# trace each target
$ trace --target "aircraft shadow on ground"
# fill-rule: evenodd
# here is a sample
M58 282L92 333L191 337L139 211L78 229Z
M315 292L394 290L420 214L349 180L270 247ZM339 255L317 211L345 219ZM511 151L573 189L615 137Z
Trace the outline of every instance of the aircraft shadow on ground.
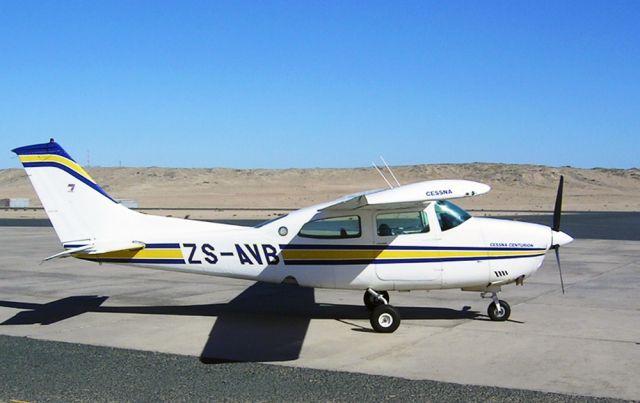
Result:
M203 348L200 359L203 363L242 362L271 362L296 360L299 356L311 319L326 319L337 320L354 327L353 331L365 331L369 330L345 321L369 318L369 312L364 306L354 305L316 303L313 289L293 286L256 283L248 288L228 303L195 305L146 306L101 306L109 298L105 296L73 296L42 304L21 302L0 301L0 306L23 310L0 325L26 325L35 324L48 325L86 313L117 313L217 317L216 321ZM403 319L439 320L446 319L483 319L480 314L465 307L461 310L421 307L396 307Z

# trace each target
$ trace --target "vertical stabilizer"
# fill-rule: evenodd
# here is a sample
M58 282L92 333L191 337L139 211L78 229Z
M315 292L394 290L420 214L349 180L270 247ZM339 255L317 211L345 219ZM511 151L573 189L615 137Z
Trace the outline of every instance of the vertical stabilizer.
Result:
M116 228L129 225L132 216L139 214L128 209L115 201L94 181L88 173L67 154L61 146L52 139L49 143L38 144L21 147L12 150L20 159L61 242L65 244L85 243L112 234Z

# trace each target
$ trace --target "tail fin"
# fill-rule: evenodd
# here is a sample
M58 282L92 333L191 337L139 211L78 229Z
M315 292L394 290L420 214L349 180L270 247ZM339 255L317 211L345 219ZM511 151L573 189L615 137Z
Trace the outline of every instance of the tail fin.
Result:
M74 245L86 243L109 234L113 229L125 223L137 213L119 204L104 191L91 177L88 173L67 154L61 146L52 139L49 143L31 145L17 148L11 151L17 154L25 169L61 242L70 247Z

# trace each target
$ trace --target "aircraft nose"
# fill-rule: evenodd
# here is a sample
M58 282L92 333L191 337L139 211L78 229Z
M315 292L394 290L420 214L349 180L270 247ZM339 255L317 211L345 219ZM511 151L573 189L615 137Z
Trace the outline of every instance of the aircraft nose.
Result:
M567 244L573 241L573 238L567 234L561 231L552 231L552 246L562 246Z

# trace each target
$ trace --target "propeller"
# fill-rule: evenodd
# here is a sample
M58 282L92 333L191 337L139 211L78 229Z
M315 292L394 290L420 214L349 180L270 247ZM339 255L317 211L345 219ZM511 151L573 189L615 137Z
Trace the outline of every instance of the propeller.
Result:
M557 193L555 204L553 219L553 225L552 229L556 232L560 230L562 204L563 186L564 178L561 174L560 178Z
M562 293L564 294L565 292L564 286L562 273L561 269L561 265L559 251L559 245L557 245L554 247L556 259L558 267L560 277Z
M557 193L554 210L553 219L553 226L552 228L553 232L561 234L566 237L566 234L560 233L560 228L562 209L562 204L563 186L564 178L561 174L560 178ZM564 285L561 267L561 263L559 251L560 243L554 243L554 234L552 233L552 247L555 251L556 260L557 262L561 285L563 295L565 292ZM557 238L561 238L560 236Z

